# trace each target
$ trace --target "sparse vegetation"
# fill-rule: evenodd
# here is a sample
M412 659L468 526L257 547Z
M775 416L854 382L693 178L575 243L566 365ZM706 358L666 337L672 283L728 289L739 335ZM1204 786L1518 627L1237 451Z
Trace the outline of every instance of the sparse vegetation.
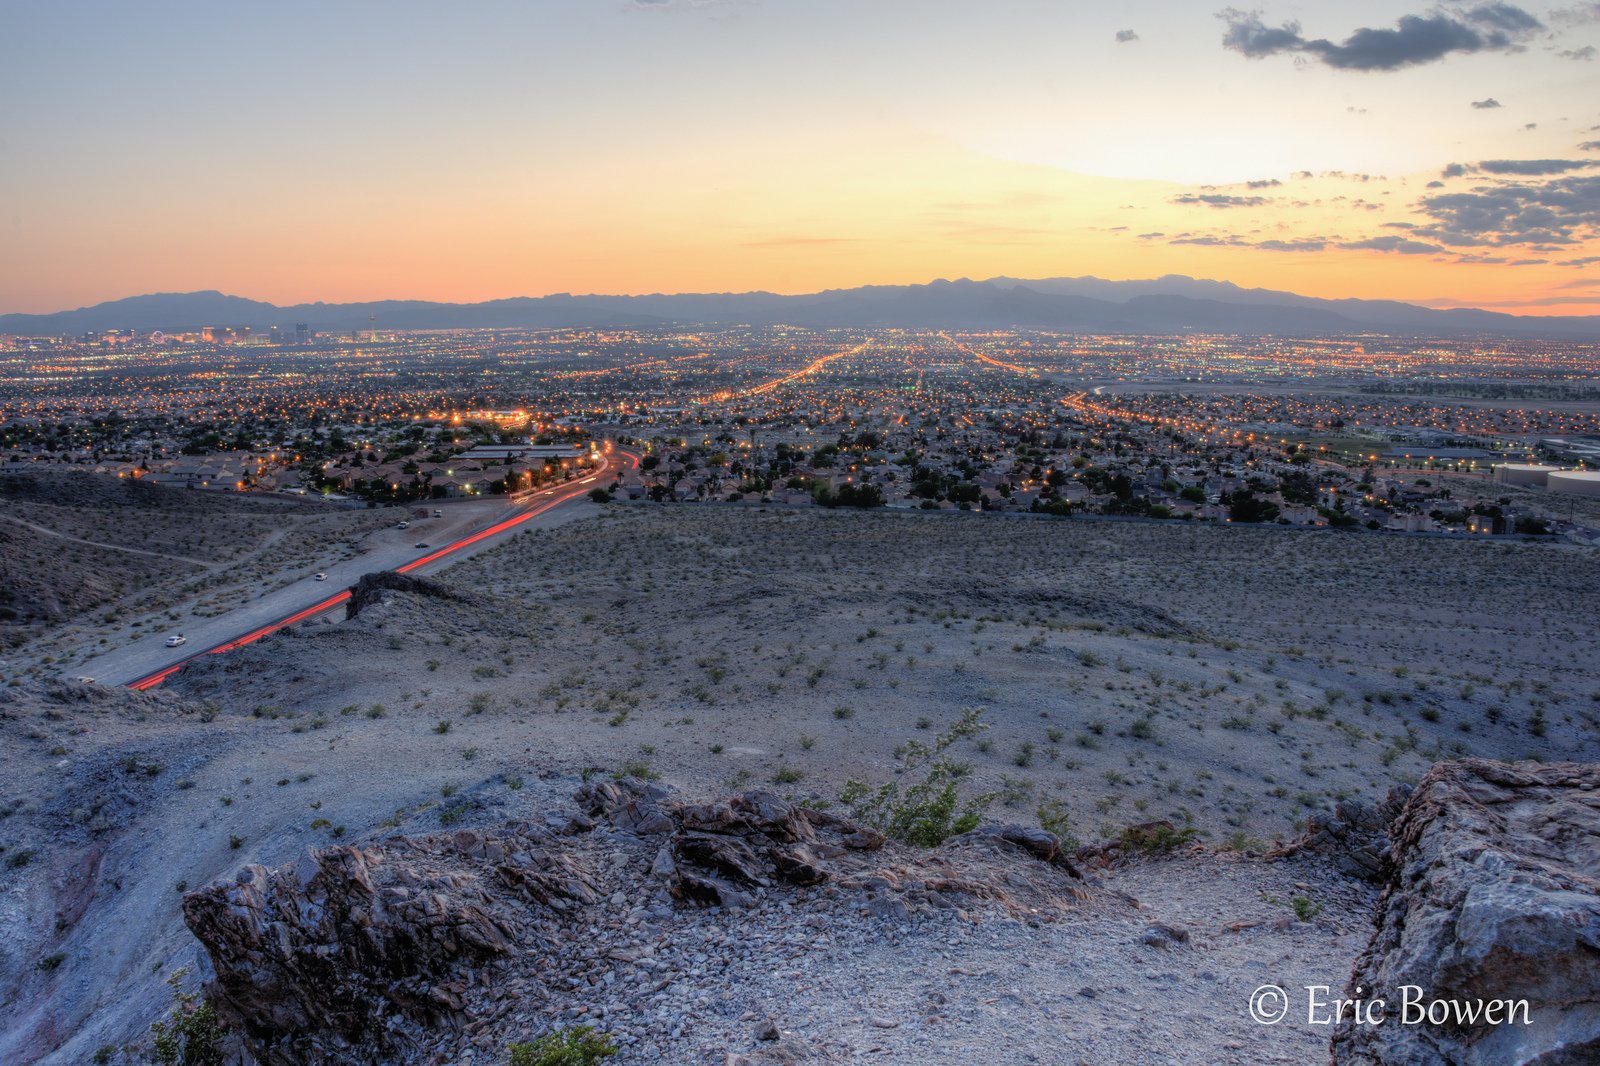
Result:
M918 846L933 847L950 836L976 829L982 810L994 799L992 793L963 797L958 783L969 770L943 755L958 739L974 735L987 727L981 722L982 708L972 708L929 745L913 740L906 745L894 778L875 788L856 780L848 782L840 797L856 817L872 825L894 839Z
M530 1042L511 1043L508 1048L510 1066L590 1066L617 1053L617 1048L605 1035L596 1033L591 1026L580 1025L557 1030Z
M225 1060L222 1044L227 1031L220 1023L214 1007L199 994L182 991L182 983L188 972L186 968L180 968L170 975L167 982L172 991L172 1008L168 1017L152 1024L152 1059L161 1066L223 1066Z

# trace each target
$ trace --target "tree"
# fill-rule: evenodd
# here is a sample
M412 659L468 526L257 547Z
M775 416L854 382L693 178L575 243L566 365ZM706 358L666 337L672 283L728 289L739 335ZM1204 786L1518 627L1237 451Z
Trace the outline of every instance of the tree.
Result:
M1229 508L1229 516L1231 521L1243 523L1257 523L1274 521L1279 516L1279 509L1276 504L1259 499L1248 489L1240 489L1232 493L1226 498Z
M952 486L948 492L947 497L950 501L958 503L979 503L982 499L982 491L978 485L970 481L963 481Z
M883 495L876 485L866 484L844 484L836 492L824 483L818 483L813 490L813 499L818 505L833 508L844 506L865 509L881 506L885 503Z

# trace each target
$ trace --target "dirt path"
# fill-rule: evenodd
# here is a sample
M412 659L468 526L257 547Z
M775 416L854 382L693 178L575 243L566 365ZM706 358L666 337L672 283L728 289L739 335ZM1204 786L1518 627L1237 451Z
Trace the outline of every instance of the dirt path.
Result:
M0 515L0 519L20 525L39 533L55 538L97 548L175 561L211 569L223 564L214 561L201 560L191 557L134 548L80 538L59 532L42 525L10 515Z

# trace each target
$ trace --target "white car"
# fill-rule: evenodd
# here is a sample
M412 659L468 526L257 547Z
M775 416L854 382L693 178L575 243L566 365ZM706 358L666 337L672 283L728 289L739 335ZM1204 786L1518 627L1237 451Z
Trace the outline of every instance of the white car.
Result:
M319 572L314 575L314 580L319 581L325 581L328 579L328 575L324 572Z
M397 524L397 528L403 530L409 528L409 521L402 521Z
M176 634L167 638L165 644L168 648L183 646L186 642L186 638L181 634Z
M76 682L83 684L90 684L94 683L95 678L87 676L80 676L76 678Z

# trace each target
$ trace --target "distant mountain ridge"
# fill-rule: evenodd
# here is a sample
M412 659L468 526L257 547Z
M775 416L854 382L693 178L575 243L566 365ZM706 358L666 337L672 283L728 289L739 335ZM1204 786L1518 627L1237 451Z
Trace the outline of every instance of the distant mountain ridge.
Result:
M1034 279L940 280L918 285L858 287L791 296L762 292L618 296L557 294L461 304L414 300L391 300L342 304L312 303L284 307L212 291L144 295L51 314L0 315L0 334L67 335L113 329L188 331L208 325L293 328L298 322L320 331L360 330L375 322L380 329L639 327L682 325L791 325L813 327L896 327L926 329L1038 329L1068 332L1177 334L1196 332L1309 335L1379 332L1439 336L1486 334L1551 339L1600 340L1600 316L1521 316L1475 309L1437 310L1395 301L1315 298L1265 289L1245 289L1226 282L1172 275L1143 281L1113 281L1091 277Z

